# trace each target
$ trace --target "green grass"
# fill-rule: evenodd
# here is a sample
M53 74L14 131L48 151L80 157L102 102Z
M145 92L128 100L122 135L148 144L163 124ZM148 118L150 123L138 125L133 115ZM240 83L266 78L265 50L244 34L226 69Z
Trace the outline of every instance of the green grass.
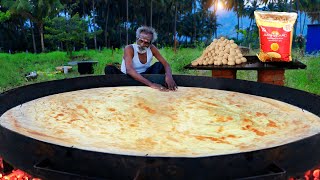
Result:
M305 70L287 70L285 73L286 80L285 85L289 87L302 90L316 94L320 95L320 57L306 57L308 58L304 58L300 61L307 65L307 69Z
M6 54L0 53L0 75L1 73L0 82L0 91L8 90L9 89L15 87L32 83L36 82L47 81L51 80L64 78L63 76L55 73L55 67L61 65L65 64L68 60L67 56L62 52L51 52L53 53L42 54L38 54L22 53L11 55L13 54ZM25 78L25 74L29 73L36 70L39 75L38 79L35 81L27 81Z
M99 62L95 68L95 75L100 75L104 74L104 68L106 64L114 63L116 62L121 63L123 54L123 49L117 49L113 50L109 49L104 49L101 51L97 51L93 50L73 52L73 59L70 59L65 52L58 51L54 52L37 54L25 53L10 54L0 53L0 92L3 92L12 88L34 83L58 79L71 78L80 76L77 70L77 66L73 66L73 70L67 75L55 70L55 67L63 65L67 65L69 61L92 60ZM319 72L320 68L320 57L301 57L294 51L292 56L307 65L307 69L301 70L286 70L285 75L285 86L309 92L320 95L320 76ZM164 48L159 50L160 52L170 64L173 72L173 74L184 74L200 76L211 76L211 71L188 70L183 67L201 55L203 50L202 48L194 48L196 49L186 48L178 49L176 53L170 48ZM237 71L237 78L252 81L257 81L257 72L252 70L248 71ZM37 71L38 75L37 79L29 81L25 80L25 74L32 72L33 71ZM254 50L251 54L255 54Z

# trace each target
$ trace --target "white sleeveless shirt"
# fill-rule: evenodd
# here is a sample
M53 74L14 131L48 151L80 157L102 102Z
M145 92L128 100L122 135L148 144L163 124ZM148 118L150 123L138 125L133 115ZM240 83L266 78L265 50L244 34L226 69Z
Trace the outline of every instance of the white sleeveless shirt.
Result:
M147 49L147 62L144 64L141 63L139 59L138 50L138 45L136 44L132 44L133 49L134 53L132 60L132 63L133 67L137 72L138 73L142 73L146 71L151 65L151 63L153 56L152 52L149 46ZM121 71L126 74L125 60L123 59L122 58Z

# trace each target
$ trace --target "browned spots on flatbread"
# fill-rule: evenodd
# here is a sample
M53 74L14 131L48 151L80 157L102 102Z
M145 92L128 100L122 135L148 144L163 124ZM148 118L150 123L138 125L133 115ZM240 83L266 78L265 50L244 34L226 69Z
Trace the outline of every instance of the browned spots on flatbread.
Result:
M223 116L219 116L216 120L218 122L224 122L224 117Z
M20 127L19 123L18 123L16 118L9 118L13 120L12 123L13 121L13 126L16 128L20 128Z
M60 130L56 131L56 134L60 134L59 135L64 133L64 131L63 130Z
M146 111L151 114L155 114L156 112L157 111L147 106L142 103L138 103L138 107L144 109Z
M267 134L263 132L258 130L258 129L251 127L253 126L247 125L243 127L242 126L242 130L247 130L255 133L256 135L260 136L264 136Z
M71 124L76 121L80 119L72 119L68 121L68 124Z
M233 98L226 97L226 101L231 105L234 105L239 104L237 102L232 99Z
M177 149L173 152L182 153L187 153L189 151L181 149ZM197 155L199 154L194 154Z
M241 128L244 130L247 130L251 128L251 126L249 125L247 125Z
M10 110L8 113L8 116L10 120L10 122L13 122L13 126L16 128L20 128L20 126L16 118L12 113Z
M131 124L128 126L133 127L137 127L137 125L135 124Z
M45 137L49 138L58 139L62 140L62 138L56 137L57 136L53 137L48 135L40 132L38 131L28 130L27 132L33 135L36 135L38 137Z
M217 104L205 101L200 101L202 100L198 101L211 106L217 106L215 107L219 106Z
M174 111L176 109L174 107L170 106L168 108L169 111Z
M278 127L277 124L273 121L272 120L268 120L268 122L267 126L269 127L273 127L274 128Z
M247 118L244 118L243 121L245 123L252 123L252 120Z
M189 134L190 136L190 132L191 131L187 130L182 132L183 134L188 136Z
M243 143L238 146L240 150L247 150L247 149L252 147L252 145L247 145Z
M230 144L229 142L225 140L225 137L218 138L214 137L206 136L194 136L195 138L201 141L208 140L215 141L213 142L219 143Z
M303 123L298 120L294 120L292 121L294 125L301 125L299 124Z
M167 139L175 142L179 142L180 141L176 139L171 136L167 136Z
M158 143L156 142L150 137L142 139L137 139L136 143L138 144L136 145L142 147L147 148L151 148L153 147Z
M220 126L217 132L220 133L223 131L224 131L224 127L222 126Z
M60 113L55 116L53 117L56 119L61 116L64 116L64 114Z
M310 128L310 125L304 125L303 128L304 129Z
M73 120L74 121L78 119L80 118L78 117L85 117L81 114L78 114L74 112L71 112L69 116L69 117L71 120L72 121Z
M173 121L177 121L178 119L177 115L168 115L167 117L171 119Z
M88 113L88 109L81 105L78 105L76 106L78 110L79 109L85 111L85 113Z
M236 136L231 134L230 134L226 137L231 138L236 138Z
M230 96L233 97L237 96L237 94L235 93L231 93Z
M113 112L117 110L114 108L108 108L108 112L109 111Z
M263 117L261 116L267 117L268 116L267 113L256 112L256 116L259 117Z
M231 121L234 119L230 116L224 117L225 116L220 116L215 120L218 122L226 122Z
M227 119L229 121L233 120L233 117L229 116L225 119Z

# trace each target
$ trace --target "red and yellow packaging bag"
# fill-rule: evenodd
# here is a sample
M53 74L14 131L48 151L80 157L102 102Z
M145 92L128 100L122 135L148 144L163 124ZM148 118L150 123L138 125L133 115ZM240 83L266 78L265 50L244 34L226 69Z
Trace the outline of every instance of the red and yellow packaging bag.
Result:
M260 42L260 51L257 55L261 62L274 61L282 61L287 62L292 61L291 53L294 25L297 18L297 13L278 12L262 11L255 11L254 13L259 32Z

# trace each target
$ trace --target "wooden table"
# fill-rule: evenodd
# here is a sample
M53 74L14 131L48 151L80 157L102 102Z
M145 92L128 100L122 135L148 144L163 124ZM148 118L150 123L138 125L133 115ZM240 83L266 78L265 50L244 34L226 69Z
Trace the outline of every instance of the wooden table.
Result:
M257 70L258 74L258 82L265 83L280 85L284 85L285 75L284 77L285 70L290 69L305 69L307 66L299 61L298 60L294 60L290 62L262 62L255 56L245 56L248 62L233 66L226 65L218 66L214 65L200 66L193 66L190 64L184 67L185 69L202 70L212 70L212 77L225 78L229 78L236 79L236 74L237 70Z

